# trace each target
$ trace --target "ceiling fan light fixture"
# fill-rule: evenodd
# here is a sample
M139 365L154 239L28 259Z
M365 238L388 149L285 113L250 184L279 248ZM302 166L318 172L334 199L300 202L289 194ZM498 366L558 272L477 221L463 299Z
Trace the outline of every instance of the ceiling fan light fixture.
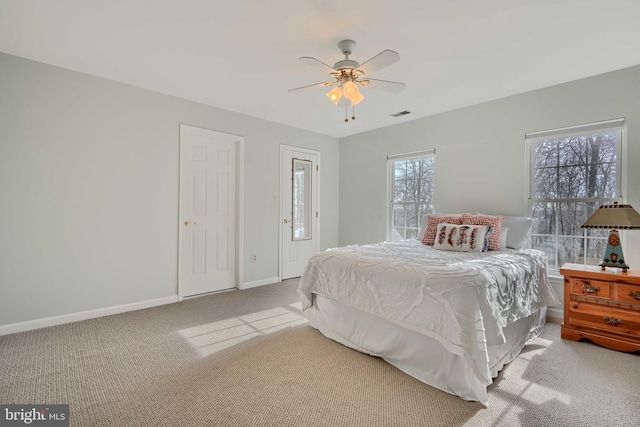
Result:
M351 99L351 103L353 107L354 106L360 103L365 97L359 91L358 94Z
M292 89L288 92L295 92L309 88L334 86L334 88L326 94L330 101L339 106L345 108L345 122L348 122L348 106L350 100L353 110L351 119L355 121L355 106L363 101L365 97L360 92L360 88L369 88L397 93L403 90L407 86L403 83L369 78L371 74L400 60L398 52L386 49L362 63L349 59L356 45L355 41L348 39L341 41L338 46L345 58L337 62L332 67L324 62L312 57L299 57L300 61L319 69L328 74L333 80Z
M346 99L351 100L352 100L360 94L358 87L351 81L348 81L343 84L343 94Z
M330 101L337 105L339 101L342 96L342 92L340 88L336 87L331 90L331 91L327 93L327 97L328 97Z

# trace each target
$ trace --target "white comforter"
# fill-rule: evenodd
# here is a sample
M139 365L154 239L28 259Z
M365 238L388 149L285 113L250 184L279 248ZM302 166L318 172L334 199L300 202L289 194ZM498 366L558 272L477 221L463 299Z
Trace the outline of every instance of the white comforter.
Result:
M416 240L406 240L363 246L350 246L332 249L314 255L310 260L300 281L299 291L302 297L303 311L312 306L312 293L325 296L373 314L437 340L450 352L463 357L473 368L475 374L486 386L492 382L487 346L504 342L502 328L514 321L531 315L540 307L558 305L558 300L548 282L546 271L546 254L537 250L505 251L477 253L452 252L435 250Z

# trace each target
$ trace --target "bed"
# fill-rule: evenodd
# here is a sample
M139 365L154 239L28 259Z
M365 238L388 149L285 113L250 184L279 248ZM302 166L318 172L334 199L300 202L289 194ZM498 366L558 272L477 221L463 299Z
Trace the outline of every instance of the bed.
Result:
M439 222L432 232L436 232L436 244L428 245L416 239L359 246L355 245L326 250L311 257L300 280L299 290L303 311L312 326L329 338L356 350L382 358L406 373L430 385L468 400L488 405L487 387L505 365L515 359L527 342L539 335L544 328L546 307L558 305L559 301L550 286L546 272L547 259L543 252L531 249L509 249L477 251L442 250L437 243L437 235L444 223ZM500 242L506 247L505 230L503 226Z

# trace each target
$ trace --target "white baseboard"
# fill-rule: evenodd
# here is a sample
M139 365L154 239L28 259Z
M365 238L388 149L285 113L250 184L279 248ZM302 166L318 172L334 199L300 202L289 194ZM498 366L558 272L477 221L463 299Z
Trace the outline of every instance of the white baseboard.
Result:
M58 325L106 316L131 311L163 305L178 302L178 296L171 296L162 298L121 305L86 311L64 315L5 325L0 325L0 336Z
M549 322L561 324L563 323L564 316L564 312L563 309L553 308L548 308L547 311L547 321Z
M274 277L276 278L270 278L251 282L247 282L242 285L241 289L247 289L260 286L272 284L281 282L280 278L278 277Z

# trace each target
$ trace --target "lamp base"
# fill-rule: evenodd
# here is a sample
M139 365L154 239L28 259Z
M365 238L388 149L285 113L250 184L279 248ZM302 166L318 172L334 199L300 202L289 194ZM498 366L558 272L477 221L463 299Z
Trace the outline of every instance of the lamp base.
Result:
M629 266L625 264L624 264L604 263L604 262L600 264L599 265L603 271L607 268L605 267L610 267L621 268L622 270L622 272L627 272L627 271L629 268Z
M612 267L621 268L624 273L630 268L625 262L620 241L619 233L615 230L611 230L608 238L607 245L603 261L599 265L603 271L607 267Z

